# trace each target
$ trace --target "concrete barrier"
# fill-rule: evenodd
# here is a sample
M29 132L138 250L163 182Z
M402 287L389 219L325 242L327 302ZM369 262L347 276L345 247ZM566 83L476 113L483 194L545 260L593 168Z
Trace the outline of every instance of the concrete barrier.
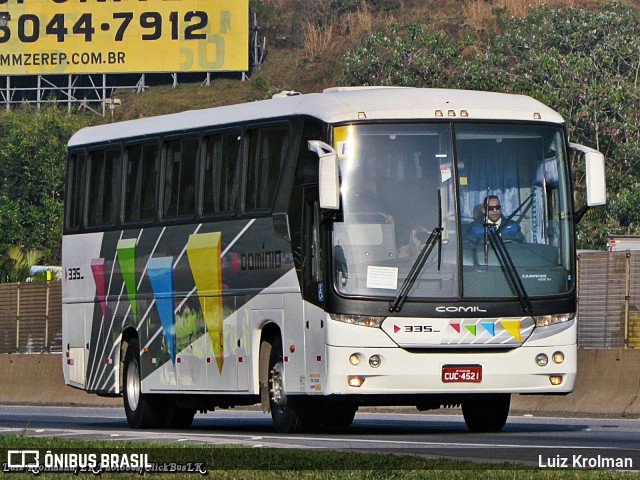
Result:
M578 374L575 388L571 394L564 396L535 396L517 395L512 397L511 410L538 413L553 412L575 414L596 414L622 416L633 416L640 415L640 350L628 349L587 350L581 348L578 352Z
M640 415L640 350L627 349L589 350L580 349L578 353L578 374L576 387L573 393L565 396L536 396L516 395L512 397L512 412L529 412L537 414L563 413L626 416ZM122 406L122 399L100 397L65 385L63 379L60 354L12 354L0 356L0 404L86 405L91 406Z
M0 356L0 404L29 404L105 406L122 406L122 399L101 397L65 385L62 370L62 358L60 354L5 354Z

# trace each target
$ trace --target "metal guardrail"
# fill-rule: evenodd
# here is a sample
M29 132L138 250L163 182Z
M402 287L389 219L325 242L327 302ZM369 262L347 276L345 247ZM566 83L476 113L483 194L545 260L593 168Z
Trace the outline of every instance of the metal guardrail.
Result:
M640 251L623 251L619 252L585 252L578 255L578 346L585 348L618 348L623 347L640 348Z
M0 284L0 353L58 353L62 351L61 281L45 282Z
M578 255L578 345L582 348L640 348L640 251L620 252L585 252ZM0 284L0 353L58 353L62 351L61 281L46 282Z

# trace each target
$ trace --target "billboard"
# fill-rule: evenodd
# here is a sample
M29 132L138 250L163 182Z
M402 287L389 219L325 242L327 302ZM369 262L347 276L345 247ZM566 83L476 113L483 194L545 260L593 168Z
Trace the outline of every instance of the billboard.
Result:
M0 26L0 75L26 75L116 73L230 71L247 71L249 61L249 0L0 0L0 16L10 16L5 26Z

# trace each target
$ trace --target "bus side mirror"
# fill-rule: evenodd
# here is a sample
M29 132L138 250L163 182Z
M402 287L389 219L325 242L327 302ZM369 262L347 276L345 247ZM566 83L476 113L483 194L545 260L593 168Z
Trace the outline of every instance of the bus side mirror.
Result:
M598 151L582 145L574 144L570 144L571 148L584 154L585 163L587 198L587 207L603 205L606 203L606 179L605 172L604 155Z
M340 197L338 157L336 152L332 147L325 143L317 140L308 141L308 148L319 156L319 192L320 208L336 210L339 208Z
M598 151L588 147L570 142L570 148L584 155L586 180L586 204L578 213L577 221L579 221L589 207L604 205L606 202L606 180L604 159L604 155Z

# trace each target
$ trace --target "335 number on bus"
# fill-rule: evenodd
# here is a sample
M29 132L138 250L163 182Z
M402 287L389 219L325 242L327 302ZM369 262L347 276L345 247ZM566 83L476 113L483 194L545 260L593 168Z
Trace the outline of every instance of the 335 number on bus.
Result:
M65 271L65 280L80 280L84 279L84 277L81 273L81 269L78 267L70 267L72 268L67 268Z

